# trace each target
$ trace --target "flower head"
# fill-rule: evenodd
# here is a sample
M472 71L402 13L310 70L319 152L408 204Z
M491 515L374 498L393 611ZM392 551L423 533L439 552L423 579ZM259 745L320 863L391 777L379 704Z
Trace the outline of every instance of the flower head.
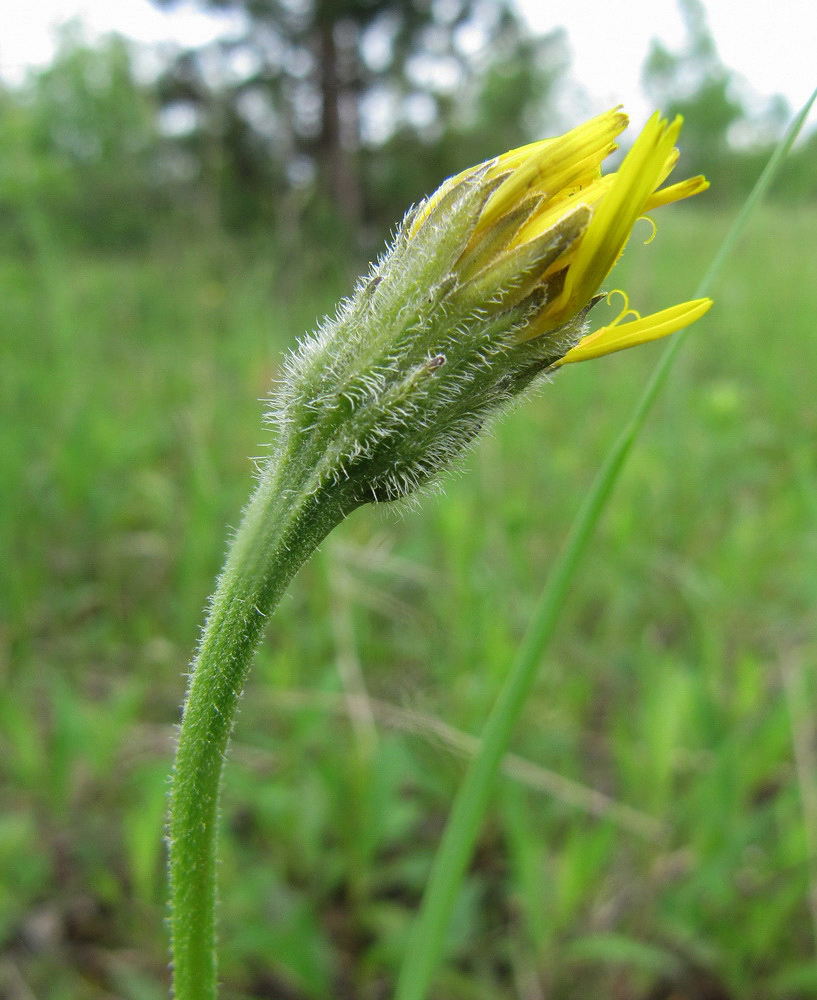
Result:
M628 125L627 116L615 108L554 139L546 139L509 152L448 179L424 205L410 226L416 234L432 216L435 206L463 185L478 181L490 190L460 264L468 285L478 282L472 275L474 258L480 258L482 286L493 270L501 276L516 257L517 294L540 292L540 308L532 313L519 338L525 340L542 337L568 323L594 302L595 294L624 249L636 220L655 208L701 193L710 185L701 175L662 188L679 158L675 143L683 123L679 115L671 124L655 112L616 172L602 174L601 164L616 148L616 138ZM584 336L553 365L589 359L667 335L698 319L712 304L708 298L684 303L644 318L626 306L616 322ZM631 315L634 321L619 325Z
M287 376L270 416L279 429L279 453L310 478L302 486L316 493L326 487L346 491L350 504L401 497L433 479L455 459L493 417L539 379L564 364L596 357L669 334L699 318L712 305L708 299L685 302L643 318L626 301L616 321L590 332L587 316L603 296L598 290L625 247L637 219L653 209L703 191L708 184L701 176L663 187L679 155L674 147L682 122L652 117L617 170L603 175L600 167L628 123L625 114L613 109L563 135L513 150L452 177L407 216L391 247L332 318L291 357ZM312 463L292 458L306 448L320 457Z

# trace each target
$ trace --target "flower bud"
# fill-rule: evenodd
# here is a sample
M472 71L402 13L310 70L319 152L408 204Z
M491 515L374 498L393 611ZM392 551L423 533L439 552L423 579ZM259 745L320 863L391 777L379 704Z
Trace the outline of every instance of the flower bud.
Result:
M698 319L712 305L709 299L686 302L642 319L627 303L616 321L590 333L587 314L602 297L597 291L625 247L636 220L649 210L706 190L702 176L661 188L675 165L680 117L671 124L654 115L616 171L603 175L600 167L628 122L625 114L613 109L563 135L511 151L445 181L435 193L405 217L392 246L334 315L291 356L283 385L269 416L278 431L277 459L303 471L300 489L341 489L352 504L400 498L429 483L449 466L492 418L534 382L564 364L592 358L667 335Z

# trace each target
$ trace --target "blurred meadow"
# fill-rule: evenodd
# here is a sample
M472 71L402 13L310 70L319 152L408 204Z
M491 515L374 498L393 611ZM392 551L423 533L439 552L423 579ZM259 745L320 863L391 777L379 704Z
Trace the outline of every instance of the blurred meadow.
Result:
M353 147L324 120L309 130L282 70L268 87L282 130L269 133L251 87L203 69L204 55L187 52L148 84L137 78L128 46L114 39L92 48L70 32L52 66L0 92L0 458L4 487L0 494L0 996L15 1000L160 1000L169 991L163 831L167 782L187 667L215 575L268 443L261 408L287 348L344 294L404 208L454 169L563 124L549 100L564 57L558 35L530 39L506 9L506 21L492 60L464 68L480 83L466 115L451 95L436 95L436 125L407 116L391 134ZM817 571L817 307L817 143L803 141L713 291L715 308L693 331L621 479L578 576L518 732L462 895L432 1000L802 1000L817 997ZM338 529L294 581L263 642L243 700L222 794L221 973L224 1000L386 1000L451 801L472 748L579 502L657 360L660 344L566 370L497 426L438 495L413 508L363 508ZM656 216L659 232L649 247L634 239L611 281L645 312L691 296L773 141L738 147L728 144L728 70L708 64L697 92L672 95L672 81L701 63L691 17L688 49L655 57L663 111L685 111L690 136L681 171L713 174L711 194ZM358 36L342 21L326 37L347 47L373 28L377 4L363 4ZM407 48L419 26L403 23L394 36ZM410 80L393 44L393 80ZM434 7L437 34L457 27ZM292 46L308 50L308 23Z

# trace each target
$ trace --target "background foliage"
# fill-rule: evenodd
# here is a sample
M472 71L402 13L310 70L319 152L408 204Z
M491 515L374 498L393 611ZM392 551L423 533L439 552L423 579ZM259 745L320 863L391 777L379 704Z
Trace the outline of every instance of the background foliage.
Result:
M510 7L486 4L245 5L246 37L180 57L147 80L136 52L118 38L92 47L72 28L51 67L0 93L0 397L5 417L0 446L0 551L4 552L0 638L0 994L16 1000L154 1000L167 990L162 827L169 762L186 666L225 541L252 484L248 456L264 454L259 407L287 347L348 289L349 277L407 204L460 166L562 125L557 82L568 62L562 34L530 39ZM813 604L817 598L814 369L815 138L801 145L734 267L715 291L718 308L695 335L623 479L548 657L463 895L435 998L791 999L817 997L817 812ZM463 476L411 514L361 510L298 577L262 648L241 713L224 795L223 926L224 998L385 998L462 765L524 628L531 605L581 495L653 361L648 349L565 373L481 444ZM620 277L647 310L694 288L783 113L752 117L720 64L697 7L687 3L688 38L675 52L655 48L644 77L662 108L686 112L684 163L716 176L714 196L668 215L653 246L628 250ZM329 85L326 46L335 47L335 91ZM329 122L325 94L335 94L337 121ZM391 109L377 132L377 101Z

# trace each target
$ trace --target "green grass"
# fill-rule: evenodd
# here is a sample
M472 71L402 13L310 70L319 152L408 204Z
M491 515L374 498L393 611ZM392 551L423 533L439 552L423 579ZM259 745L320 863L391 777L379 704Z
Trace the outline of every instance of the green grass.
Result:
M803 820L814 722L801 705L815 704L816 407L815 208L761 213L715 289L716 306L693 334L630 461L574 587L513 748L533 766L504 780L461 897L447 960L433 1000L557 997L703 997L717 985L736 1000L817 998L814 916L808 907L810 830ZM62 254L58 240L42 240L38 254L0 263L0 388L6 415L0 445L4 620L0 636L0 996L152 1000L167 989L162 823L172 738L203 605L252 481L250 456L264 454L260 403L287 345L343 292L345 279L318 263L291 265L273 248L204 241L114 260ZM271 627L246 692L226 781L221 882L224 998L386 998L463 763L441 721L465 734L479 732L579 501L655 362L659 346L568 369L485 439L441 498L426 498L417 512L364 509L345 524L297 579ZM619 282L639 309L659 308L691 293L729 223L725 217L688 209L667 212L654 245L627 252ZM542 769L605 793L613 803L542 791Z

